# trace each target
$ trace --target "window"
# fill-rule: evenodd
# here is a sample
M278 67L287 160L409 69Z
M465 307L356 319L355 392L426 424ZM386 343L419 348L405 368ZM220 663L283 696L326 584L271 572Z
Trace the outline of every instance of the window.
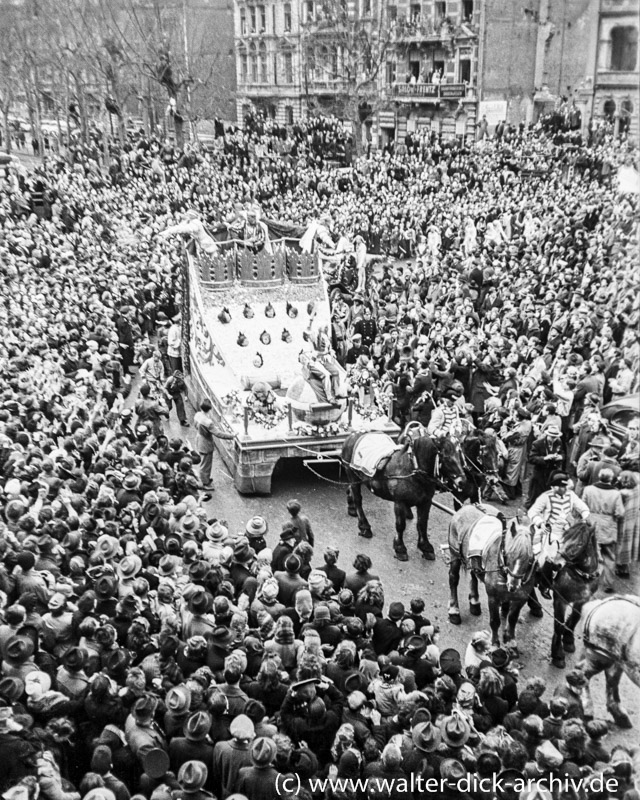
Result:
M388 85L392 84L396 82L397 74L397 65L395 61L391 60L386 62L386 82Z
M284 78L286 83L293 83L293 70L292 53L286 53L283 55L284 69Z
M390 22L396 21L398 12L397 7L396 5L389 5L387 8L388 18Z
M267 57L266 46L263 42L260 47L259 56L259 79L261 83L268 83L267 66Z
M421 7L420 3L412 3L410 6L410 19L412 23L416 23L419 21L421 13Z
M259 31L260 33L266 32L266 10L265 6L258 6L259 22L259 26L260 24Z
M247 34L247 26L246 11L243 7L240 11L240 32L243 37Z
M248 63L248 58L247 54L241 54L240 59L240 79L242 83L247 83Z
M292 28L292 19L291 4L287 2L284 6L284 32L290 32Z
M256 26L256 11L255 7L250 7L250 28L249 33L255 33L257 29Z
M292 106L285 106L285 124L290 125L294 125L294 115Z
M459 83L471 83L471 61L468 59L461 59L459 63Z
M446 6L446 0L436 0L435 5L435 15L437 22L445 18L447 13Z
M339 76L338 71L338 52L336 47L332 47L330 53L330 76L332 80L337 80Z
M615 100L609 99L604 103L603 111L605 117L608 121L613 122L614 115L616 110L616 105Z
M274 34L277 32L277 17L276 6L275 3L272 7L272 30Z
M253 47L250 54L250 82L255 83L258 81L258 60L257 53Z
M315 19L314 6L314 0L308 0L305 4L306 16L306 21L312 21Z
M273 81L274 85L278 85L278 59L277 55L273 55Z
M371 0L362 0L362 16L367 17L371 15Z
M468 22L472 20L473 16L474 5L473 0L463 0L462 7L462 20Z
M611 31L611 52L610 69L614 71L635 71L637 62L637 53L638 31L636 27L632 26L620 26L614 27Z

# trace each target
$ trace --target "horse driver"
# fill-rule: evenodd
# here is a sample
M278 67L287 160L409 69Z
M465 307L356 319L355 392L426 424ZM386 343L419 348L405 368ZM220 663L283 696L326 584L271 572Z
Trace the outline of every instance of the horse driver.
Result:
M550 586L554 574L562 565L563 533L578 520L587 520L590 514L589 508L573 491L569 490L569 476L562 472L556 472L551 477L551 488L538 497L529 510L528 515L534 527L533 542L533 550L538 562L538 586L543 597L551 599Z
M459 439L462 431L462 422L459 409L457 402L459 396L454 387L449 387L443 393L438 407L433 410L427 429L427 433L431 436L437 438L447 438Z

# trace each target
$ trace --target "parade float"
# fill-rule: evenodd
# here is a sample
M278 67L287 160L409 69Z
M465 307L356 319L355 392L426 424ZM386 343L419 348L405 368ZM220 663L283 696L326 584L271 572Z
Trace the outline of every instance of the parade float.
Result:
M272 474L280 459L297 458L309 461L336 458L347 435L355 430L383 430L395 438L400 430L391 420L390 403L377 384L360 375L356 381L349 378L330 352L318 353L317 342L330 327L329 299L318 254L300 251L281 242L257 253L235 241L218 246L212 254L194 246L187 247L185 270L184 358L191 399L195 406L206 396L212 401L216 421L235 438L228 440L216 439L216 444L238 491L244 494L270 494ZM318 376L326 359L334 364L332 378ZM323 385L329 387L332 379L337 391L324 392Z

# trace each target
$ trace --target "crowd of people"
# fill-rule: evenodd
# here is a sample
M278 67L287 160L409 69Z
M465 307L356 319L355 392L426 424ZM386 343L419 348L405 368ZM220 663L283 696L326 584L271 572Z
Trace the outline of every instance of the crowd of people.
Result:
M483 142L481 148L414 135L391 151L359 157L347 175L325 156L349 145L343 126L332 120L311 121L287 130L258 119L245 128L226 132L213 153L137 137L113 151L108 175L85 147L6 180L0 191L0 278L2 293L0 360L0 613L0 790L5 800L147 800L411 798L406 777L439 778L442 797L518 798L517 781L530 778L560 797L635 799L633 750L606 746L607 721L588 718L583 701L586 681L579 669L570 670L551 696L541 678L520 681L506 648L493 648L484 631L474 636L465 654L441 646L426 596L405 606L385 591L367 554L358 555L349 571L294 500L280 532L258 515L240 532L227 529L207 490L212 448L206 434L221 435L201 407L195 445L164 433L170 410L187 427L180 347L180 241L158 235L190 215L211 228L258 202L265 216L302 227L319 219L330 268L333 347L350 370L370 371L393 401L397 422L420 421L433 436L459 436L464 425L493 430L504 448L502 482L514 500L528 487L526 506L561 539L560 515L580 514L597 520L607 588L622 587L640 552L637 523L640 444L636 416L621 435L601 414L604 403L638 391L637 196L617 194L614 171L632 157L626 144L608 138L565 157L539 129ZM360 239L380 259L360 280L357 257ZM497 789L459 789L462 777L502 777ZM551 778L580 781L574 793L550 784ZM337 257L339 239L354 242L355 254ZM367 778L366 786L338 784L337 778Z

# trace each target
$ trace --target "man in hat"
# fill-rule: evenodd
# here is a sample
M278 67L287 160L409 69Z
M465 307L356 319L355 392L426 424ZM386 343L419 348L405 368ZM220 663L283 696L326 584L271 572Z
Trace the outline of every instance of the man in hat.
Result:
M259 737L254 740L251 746L250 753L252 766L241 767L235 787L235 791L242 793L252 800L271 800L278 796L278 782L279 772L275 769L274 764L277 750L275 742L271 738Z
M282 530L280 534L280 539L273 551L271 566L274 573L284 570L286 559L292 554L297 542L295 528L293 523L289 521L283 524Z
M206 398L201 402L199 410L194 417L194 425L196 432L196 449L201 458L200 471L200 478L202 487L211 491L213 487L211 473L213 461L214 443L214 438L218 438L231 441L234 437L234 433L227 433L218 426L210 415L213 407L210 399Z
M182 368L181 350L182 338L182 320L180 314L176 314L171 320L171 324L167 332L167 355L171 373L175 374L177 372L181 374Z
M254 726L250 719L244 714L240 714L232 720L230 727L231 740L218 742L214 747L213 766L215 785L215 794L220 800L224 800L235 790L241 768L252 766L251 751L251 743L255 736Z
M537 497L549 488L552 474L563 468L565 453L560 428L554 424L546 429L545 433L533 442L529 456L529 463L533 465L532 473L530 479L528 496L525 508L530 509Z
M138 419L138 423L147 424L151 428L153 435L157 437L161 435L163 431L162 426L162 418L169 418L169 410L156 399L152 396L152 388L150 384L146 382L140 386L140 397L135 405L135 409ZM162 389L164 385L164 374L158 380L160 381L159 388Z
M390 604L387 617L378 619L375 624L373 629L372 642L375 652L379 655L388 655L392 650L396 650L403 637L402 631L400 627L400 623L403 618L405 613L405 609L403 604L399 602L394 602Z
M208 711L201 709L188 716L183 727L183 736L177 736L172 739L169 746L169 753L171 769L176 775L185 762L195 760L207 764L213 764L213 752L214 748L208 736L212 723L212 718ZM213 791L213 772L211 770L204 788Z
M209 772L208 768L204 762L197 760L193 760L185 763L181 766L177 776L181 791L174 792L172 796L179 800L215 800L215 797L205 789L207 783Z
M61 592L54 592L49 601L49 611L41 617L43 626L41 634L44 648L59 658L72 646L74 636L73 625L73 614L67 607L67 599Z
M291 522L293 523L297 542L305 541L313 547L315 541L313 532L309 518L301 512L301 503L297 500L293 499L287 502L287 510L291 517Z
M346 357L345 361L347 365L355 365L361 355L365 355L369 356L370 352L369 348L363 345L363 337L361 333L355 333L352 337L352 346L347 351Z
M137 757L141 764L146 753L150 750L156 748L167 750L165 737L154 719L158 703L157 699L149 694L145 694L134 703L131 713L125 722L125 733L128 745L133 755Z
M164 384L164 391L167 397L170 408L173 402L180 424L184 427L190 427L186 417L186 413L183 396L186 392L186 386L182 372L176 368Z
M604 467L600 472L598 481L592 485L585 486L583 500L591 513L591 517L596 526L596 534L602 567L602 573L600 579L600 585L606 593L612 593L615 589L615 577L614 572L616 560L616 549L621 538L625 508L621 492L614 484L614 470Z
M462 425L459 407L457 403L460 395L452 386L443 391L439 404L432 413L427 430L428 434L435 437L440 438L450 437L455 438L459 437L462 429Z
M566 529L579 519L586 520L590 515L589 507L572 491L568 489L569 479L568 474L561 472L554 472L550 478L551 488L540 495L529 509L529 517L535 527L533 542L533 550L538 562L540 591L545 598L550 599L550 588L554 573L563 563L561 557L563 536Z

